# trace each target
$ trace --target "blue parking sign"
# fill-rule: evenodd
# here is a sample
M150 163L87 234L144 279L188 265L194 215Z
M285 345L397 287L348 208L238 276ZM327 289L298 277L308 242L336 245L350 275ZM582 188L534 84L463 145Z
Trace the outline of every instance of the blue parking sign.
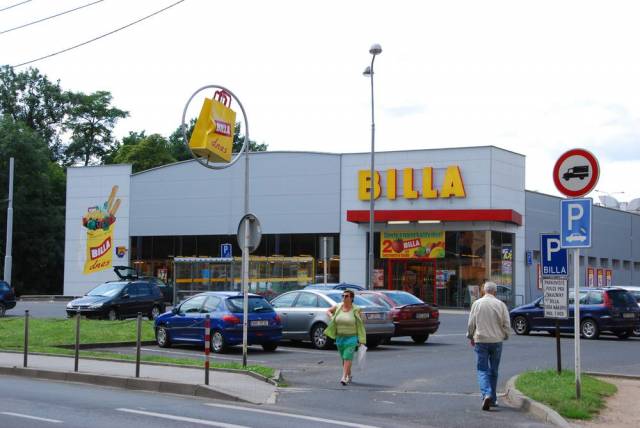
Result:
M568 265L567 250L560 246L560 234L540 234L541 240L540 246L541 256L541 272L543 276L566 276L568 273Z
M561 200L561 248L588 248L592 246L591 239L592 198L585 198L583 199L569 199Z
M231 258L232 256L232 244L226 243L225 244L221 244L221 257L224 258Z

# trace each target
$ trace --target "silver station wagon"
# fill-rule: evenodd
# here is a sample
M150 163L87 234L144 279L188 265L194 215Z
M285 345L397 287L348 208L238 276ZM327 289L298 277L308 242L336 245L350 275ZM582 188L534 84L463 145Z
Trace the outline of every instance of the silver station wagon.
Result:
M316 349L326 349L332 345L332 341L323 334L330 320L326 310L342 301L342 290L326 290L304 289L285 293L273 299L271 303L281 318L283 329L283 339L305 341L310 340ZM394 332L394 327L389 310L384 307L378 306L361 296L356 295L353 303L361 308L367 336L367 347L373 348L392 337Z

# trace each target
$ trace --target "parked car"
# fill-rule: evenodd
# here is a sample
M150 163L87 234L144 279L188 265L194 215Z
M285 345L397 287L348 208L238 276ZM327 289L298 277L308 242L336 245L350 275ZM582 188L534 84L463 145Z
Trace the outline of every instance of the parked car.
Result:
M314 284L310 284L304 287L304 289L315 290L343 290L348 289L356 291L365 290L365 288L361 286L352 284L342 283L326 283L328 284L320 283L316 283Z
M632 294L638 304L639 308L640 306L640 286L615 286L617 287L626 290ZM640 326L634 328L634 335L636 336L640 336Z
M5 316L6 310L14 308L16 305L16 298L14 289L5 281L0 281L0 317Z
M117 276L122 280L127 280L142 279L151 282L159 288L162 294L164 301L169 304L173 304L174 290L173 292L174 287L168 284L156 277L143 275L134 268L127 266L113 266Z
M640 327L640 310L634 297L627 291L620 288L589 288L579 290L580 300L580 334L587 339L597 339L601 332L610 332L622 339L628 338L634 330ZM525 335L532 331L555 331L555 319L544 318L544 299L540 297L531 303L513 309L510 313L512 327L517 335ZM569 318L559 321L560 331L573 333L574 317L574 307L573 302L574 290L569 291Z
M410 336L415 343L424 343L428 338L430 334L434 334L438 329L440 323L439 318L439 311L436 305L426 303L408 292L396 290L382 290L378 291L364 291L357 293L377 305L389 308L394 326L395 326L393 337Z
M157 344L161 347L168 347L172 344L195 344L204 346L205 341L204 326L206 314L210 316L210 323L211 350L216 353L224 353L230 346L241 344L243 340L243 294L235 292L206 292L198 294L182 302L170 311L159 316L154 322ZM281 319L269 302L257 294L249 294L248 303L248 345L260 344L265 351L275 351L282 336L282 326Z
M66 307L66 312L69 317L79 314L93 318L104 318L113 320L136 317L139 312L151 319L154 319L164 312L166 307L161 291L153 282L146 279L129 279L123 274L123 280L106 282L94 288L81 298L75 299L68 303ZM113 269L118 273L117 267Z
M283 327L283 338L293 340L310 340L316 349L327 349L332 345L332 341L323 334L330 320L326 310L342 301L342 291L338 289L321 290L304 288L304 289L285 293L272 300L272 304L282 319ZM374 348L384 341L392 337L394 332L394 325L391 320L389 309L375 304L359 295L355 295L354 304L361 307L367 336L367 344L368 348Z

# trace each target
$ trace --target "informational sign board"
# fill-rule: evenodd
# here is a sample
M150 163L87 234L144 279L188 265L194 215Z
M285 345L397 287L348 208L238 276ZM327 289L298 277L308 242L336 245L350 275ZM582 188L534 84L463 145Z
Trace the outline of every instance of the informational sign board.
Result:
M568 263L567 250L560 246L560 234L541 234L540 237L541 241L540 246L541 255L542 273L543 276L566 276L568 273Z
M527 250L526 253L526 261L527 265L532 265L533 261L533 251L531 250Z
M220 245L220 253L222 258L231 258L232 256L232 244L228 243L225 243Z
M592 198L585 198L583 199L571 199L561 200L561 231L560 235L562 248L587 248L591 247Z
M561 193L568 197L580 197L585 195L595 188L599 177L599 165L597 160L593 154L583 149L572 149L563 154L556 162L553 172L553 176L556 187Z
M544 318L565 319L569 318L569 298L568 282L566 278L543 278L544 302Z

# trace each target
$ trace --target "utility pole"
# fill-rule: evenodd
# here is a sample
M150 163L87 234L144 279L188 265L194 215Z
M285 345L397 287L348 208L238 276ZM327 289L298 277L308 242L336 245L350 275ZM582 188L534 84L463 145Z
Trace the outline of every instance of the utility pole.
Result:
M12 236L13 214L13 189L14 167L14 158L12 156L9 163L9 181L7 217L7 224L6 243L4 267L4 281L11 285L12 261Z

